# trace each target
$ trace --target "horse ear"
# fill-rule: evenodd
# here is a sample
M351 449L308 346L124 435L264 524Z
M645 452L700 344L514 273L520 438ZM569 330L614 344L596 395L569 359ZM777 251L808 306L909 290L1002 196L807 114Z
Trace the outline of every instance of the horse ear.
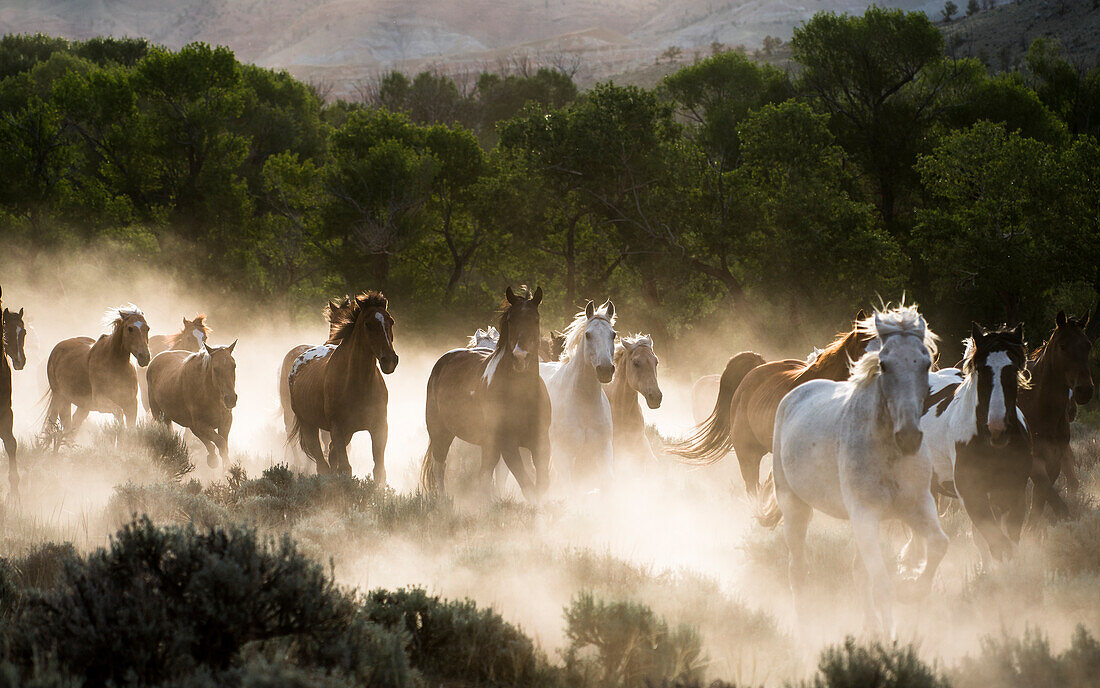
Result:
M232 344L227 347L227 351L231 354L232 354L234 350L238 340L236 338L232 343Z
M1091 313L1086 313L1083 317L1079 319L1080 327L1086 330L1091 318ZM22 308L20 311L20 315L22 315Z
M1067 316L1063 310L1059 310L1056 315L1056 325L1061 328L1067 324Z
M862 308L861 307L857 314L855 319L857 322L866 319L867 316L864 309Z
M589 301L585 308L585 313L586 317L590 319L594 316L595 310L594 302Z
M506 298L510 305L516 305L517 298L515 294L510 285L506 288Z
M21 307L19 312L19 316L22 318L24 314L24 309L25 308ZM1087 315L1086 317L1086 325L1087 323Z
M609 298L605 304L607 314L609 318L614 318L615 314L615 307L613 302Z
M974 321L972 321L972 325L971 336L974 339L975 343L982 337L984 336L985 332L981 325Z
M540 285L539 287L536 288L532 298L532 304L537 307L541 303L543 296L543 291Z
M1013 337L1017 339L1022 343L1023 341L1023 322L1018 322L1011 330Z

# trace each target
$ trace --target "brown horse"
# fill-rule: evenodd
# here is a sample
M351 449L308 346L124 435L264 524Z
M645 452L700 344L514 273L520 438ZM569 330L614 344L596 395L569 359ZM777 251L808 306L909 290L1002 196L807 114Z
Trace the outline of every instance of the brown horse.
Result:
M790 359L768 362L754 352L743 352L730 359L722 376L717 400L711 414L684 443L670 447L670 451L691 463L709 465L721 460L731 449L735 451L748 494L755 499L758 495L760 463L764 455L771 451L775 416L779 403L787 393L804 382L817 379L843 381L849 377L849 362L857 360L865 353L868 343L874 338L873 331L859 325L867 318L861 309L850 331L839 335L835 341L807 361Z
M1091 398L1094 387L1089 365L1089 357L1092 344L1085 332L1089 318L1068 318L1062 310L1056 315L1056 328L1047 342L1032 355L1027 365L1031 378L1030 389L1020 389L1019 406L1024 413L1032 441L1032 480L1034 484L1032 508L1028 526L1035 525L1042 516L1045 505L1049 503L1060 518L1068 515L1068 507L1054 486L1059 474L1064 471L1071 491L1079 486L1074 457L1070 442L1070 413L1074 404L1086 404Z
M12 369L20 370L24 367L26 360L24 350L24 345L26 330L23 318L23 308L16 313L3 308L2 335L0 339L0 438L3 442L9 461L9 477L10 493L13 498L18 498L19 477L17 463L17 443L13 432L14 416L12 405L12 394L13 390L11 373ZM9 357L12 361L9 367Z
M138 307L131 305L108 310L103 324L112 330L95 340L88 337L78 337L65 340L55 346L47 361L48 394L49 401L46 419L46 433L53 436L55 452L59 447L62 437L54 431L56 425L60 425L61 434L75 434L90 411L110 413L131 428L137 421L137 373L129 358L133 356L141 367L149 365L148 326L146 316ZM77 407L75 414L71 414L73 404Z
M392 374L398 363L398 356L393 347L393 319L387 309L388 301L380 292L364 292L355 297L346 297L338 304L330 302L324 311L331 327L327 344L314 347L303 345L293 348L284 358L280 383L280 395L285 417L289 419L288 442L298 441L303 451L316 465L318 474L337 473L352 474L347 455L347 446L356 432L366 430L371 434L375 482L384 483L386 479L384 457L388 434L388 391L382 374ZM329 432L331 437L327 460L321 445L320 434L321 430Z
M200 314L191 321L183 317L183 327L180 332L173 335L163 334L149 336L149 349L151 357L155 357L162 352L172 350L180 350L192 352L198 352L207 340L211 330L205 323L206 314ZM150 410L149 396L147 378L147 370L141 370L139 374L139 387L141 395L142 403L146 411Z
M551 416L550 398L538 370L540 320L538 310L543 294L540 286L531 296L517 295L508 287L499 322L500 339L492 352L482 349L458 349L444 354L434 366L427 384L426 421L430 444L422 463L421 482L424 491L444 493L445 464L449 448L456 437L482 448L481 474L486 486L490 485L491 473L502 456L528 500L537 500L548 487L550 450L549 431ZM533 483L520 454L520 448L530 449L536 475Z
M650 410L661 407L663 395L657 380L658 358L654 352L652 339L648 334L620 338L613 360L615 370L614 379L603 388L610 402L613 425L613 448L617 463L620 456L633 456L653 463L656 459L645 433L645 424L638 398L639 393L644 397Z
M236 366L233 354L236 344L235 340L231 345L223 347L210 347L203 341L200 351L195 353L182 350L168 350L156 355L148 366L149 397L150 409L154 418L168 424L175 423L190 430L206 446L208 465L212 468L217 467L218 461L215 449L220 453L224 467L228 465L228 436L233 421L232 410L238 401L235 390Z

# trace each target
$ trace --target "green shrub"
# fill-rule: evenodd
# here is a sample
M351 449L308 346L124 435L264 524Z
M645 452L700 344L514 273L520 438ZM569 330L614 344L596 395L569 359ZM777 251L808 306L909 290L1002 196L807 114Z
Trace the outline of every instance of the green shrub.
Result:
M683 625L673 629L647 606L632 601L599 602L589 593L580 593L565 610L566 632L569 644L565 654L566 670L572 685L636 688L662 681L687 682L700 680L704 662L701 637L693 628Z
M1092 688L1100 675L1100 645L1083 626L1077 626L1069 649L1058 655L1054 654L1045 635L1038 630L1028 629L1022 638L1004 637L1000 639L983 638L981 653L976 657L966 657L952 674L952 681L956 688L984 688L991 685L1000 688L1031 688L1037 686L1057 686L1061 688Z
M913 646L900 646L896 643L887 646L877 643L865 646L856 644L855 639L849 636L842 646L833 646L823 651L818 666L818 673L808 685L814 688L949 688L950 684L932 668L920 660Z
M409 654L412 666L428 677L442 681L465 681L480 685L498 686L549 687L561 685L560 672L549 664L544 654L535 647L531 639L490 609L478 609L473 601L444 601L429 595L422 589L415 588L393 591L375 590L365 598L364 605L368 619L390 630L402 630L410 635Z

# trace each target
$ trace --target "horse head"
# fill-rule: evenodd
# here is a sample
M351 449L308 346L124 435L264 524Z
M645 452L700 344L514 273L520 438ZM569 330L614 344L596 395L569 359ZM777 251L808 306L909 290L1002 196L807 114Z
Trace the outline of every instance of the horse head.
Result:
M658 409L664 398L657 379L657 368L659 360L653 349L653 343L650 335L636 335L632 337L623 337L620 341L622 349L619 360L619 373L626 376L626 380L630 387L645 398L649 409Z
M582 352L586 363L595 369L597 378L602 383L610 383L615 372L614 355L616 333L614 329L615 308L609 299L597 309L591 300L586 306L583 322L579 317L570 328L583 327L583 337L574 346L579 350L569 352L574 356Z
M239 398L235 390L236 370L236 364L233 354L237 341L235 340L231 345L220 347L212 347L204 341L201 346L201 350L204 356L204 363L209 375L209 379L218 396L220 402L226 409L230 410L234 408Z
M988 331L977 323L972 323L972 331L963 365L966 374L976 374L978 399L976 412L979 429L983 427L988 430L991 444L997 447L1005 446L1009 439L1008 429L1016 427L1018 420L1016 416L1017 395L1026 363L1021 323L1012 328L1002 327Z
M13 370L22 370L26 363L25 346L26 328L23 318L24 311L22 307L17 313L4 308L2 316L3 320L3 326L4 352L10 357Z
M543 297L542 287L538 287L529 296L526 291L518 296L510 286L506 289L506 304L501 314L500 325L500 339L497 344L498 348L503 346L506 353L511 356L513 368L518 372L524 372L529 368L532 360L537 364L540 335L540 318L538 309Z
M881 349L876 353L866 354L860 361L877 359L877 381L891 423L895 443L902 454L909 455L919 450L923 437L920 426L924 403L928 393L928 374L932 360L932 354L925 342L927 327L923 317L912 307L903 306L886 312L876 312L874 319L876 335L881 343Z
M1086 404L1092 398L1094 387L1089 362L1092 343L1086 333L1089 317L1075 318L1069 317L1062 311L1058 311L1056 318L1056 328L1047 346L1047 350L1052 356L1052 363L1064 378L1066 384L1072 390L1074 402L1079 405Z

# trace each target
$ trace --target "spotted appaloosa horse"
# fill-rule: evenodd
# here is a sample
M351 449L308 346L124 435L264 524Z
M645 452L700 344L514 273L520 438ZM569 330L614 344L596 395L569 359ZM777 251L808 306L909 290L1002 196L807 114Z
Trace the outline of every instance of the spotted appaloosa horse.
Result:
M59 448L62 436L76 433L90 411L109 413L133 428L137 419L137 373L130 359L132 355L142 368L150 362L148 340L149 326L145 315L137 306L131 305L108 310L103 324L111 330L97 339L78 337L64 340L54 347L47 362L47 377L49 386L45 434L53 438L55 451ZM59 423L61 434L55 430ZM74 404L77 412L72 414Z
M445 489L445 468L449 449L456 437L482 448L482 482L487 491L491 486L490 475L502 456L527 499L536 501L548 487L549 476L551 404L538 370L540 321L538 307L544 295L539 287L532 295L516 294L509 286L498 324L500 337L494 350L461 348L449 351L437 361L428 380L425 416L430 443L421 467L421 485L426 491L443 493ZM531 450L536 475L533 482L520 454L521 447Z
M318 473L352 473L347 454L347 446L356 432L366 429L371 435L375 482L386 483L385 450L388 438L388 391L382 374L391 374L398 365L398 356L393 347L393 318L388 311L388 300L380 292L364 292L355 297L346 297L338 304L330 302L325 312L330 325L328 342L320 346L301 345L288 352L283 362L280 383L281 398L285 416L289 418L288 442L298 441L303 451L316 464ZM328 431L331 437L327 460L321 446L320 431Z

